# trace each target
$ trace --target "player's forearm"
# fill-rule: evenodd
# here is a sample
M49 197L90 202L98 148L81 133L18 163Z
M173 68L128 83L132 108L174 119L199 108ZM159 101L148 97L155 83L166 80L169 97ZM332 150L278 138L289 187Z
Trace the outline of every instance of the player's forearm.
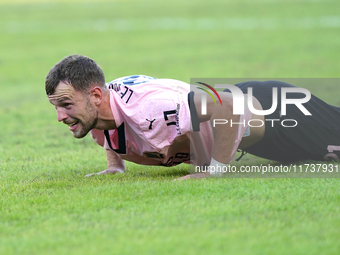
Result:
M216 104L211 98L207 97L207 101L206 114L202 114L199 110L197 113L200 122L206 121L210 121L212 126L214 140L214 144L212 150L212 158L219 162L224 164L228 164L230 160L232 154L235 141L238 129L238 124L230 124L239 122L240 116L238 115L233 115L233 99L229 93L219 93L222 101L222 105ZM201 109L201 101L198 95L195 99L195 103L196 109Z
M107 162L108 169L120 169L123 173L125 169L125 165L124 160L121 159L119 155L115 152L111 150L106 150Z
M211 117L210 121L213 126L213 130L214 144L212 150L212 158L219 162L224 164L228 164L233 151L234 144L235 142L238 129L238 124L231 125L231 123L236 123L240 120L239 115L233 115L228 113L229 109L226 111L216 111ZM216 119L228 120L228 123L224 124L216 124Z

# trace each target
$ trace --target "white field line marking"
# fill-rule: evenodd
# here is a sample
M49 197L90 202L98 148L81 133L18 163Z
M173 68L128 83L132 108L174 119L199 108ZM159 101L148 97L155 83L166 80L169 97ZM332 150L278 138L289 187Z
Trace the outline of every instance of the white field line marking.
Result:
M51 21L0 21L0 33L27 34L31 33L62 32L84 32L129 31L212 31L235 30L251 30L262 29L266 30L281 29L302 29L325 28L340 28L340 16L322 16L320 17L284 18L201 18L197 19L179 18L159 18L137 19L114 19L110 20L106 19L88 20Z

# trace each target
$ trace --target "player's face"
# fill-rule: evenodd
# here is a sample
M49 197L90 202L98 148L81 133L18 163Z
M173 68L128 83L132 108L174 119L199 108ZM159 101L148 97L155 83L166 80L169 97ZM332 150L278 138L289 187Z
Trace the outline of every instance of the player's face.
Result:
M82 92L74 90L73 86L60 82L55 91L53 95L48 96L50 103L54 105L56 109L57 113L57 117L58 121L68 125L70 130L75 138L83 138L90 130L94 128L97 122L98 118L98 112L95 107L91 103L89 97Z

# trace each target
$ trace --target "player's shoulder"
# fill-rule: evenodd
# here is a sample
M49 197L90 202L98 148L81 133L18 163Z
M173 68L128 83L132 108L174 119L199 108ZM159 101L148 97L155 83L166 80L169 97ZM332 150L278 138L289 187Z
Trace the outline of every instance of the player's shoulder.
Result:
M108 88L110 89L117 90L122 86L128 86L139 85L145 83L146 83L157 80L157 78L149 76L143 75L129 75L131 76L126 76L118 78L115 79L107 83Z
M156 90L159 85L159 89L169 89L181 91L183 90L187 91L188 90L190 85L182 81L174 79L164 78L157 78L145 75L133 75L129 76L126 76L115 79L111 81L106 84L108 88L116 91L116 92L121 90L124 86L128 86L126 87L134 86L136 90L139 87L144 87L143 85L147 86L152 85Z

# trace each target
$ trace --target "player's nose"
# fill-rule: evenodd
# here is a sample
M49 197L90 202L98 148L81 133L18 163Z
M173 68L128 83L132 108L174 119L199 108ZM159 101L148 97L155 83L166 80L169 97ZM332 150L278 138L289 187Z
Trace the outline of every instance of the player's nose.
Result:
M57 118L59 123L60 122L66 119L67 119L68 116L65 112L65 110L58 107L56 108L57 114Z

